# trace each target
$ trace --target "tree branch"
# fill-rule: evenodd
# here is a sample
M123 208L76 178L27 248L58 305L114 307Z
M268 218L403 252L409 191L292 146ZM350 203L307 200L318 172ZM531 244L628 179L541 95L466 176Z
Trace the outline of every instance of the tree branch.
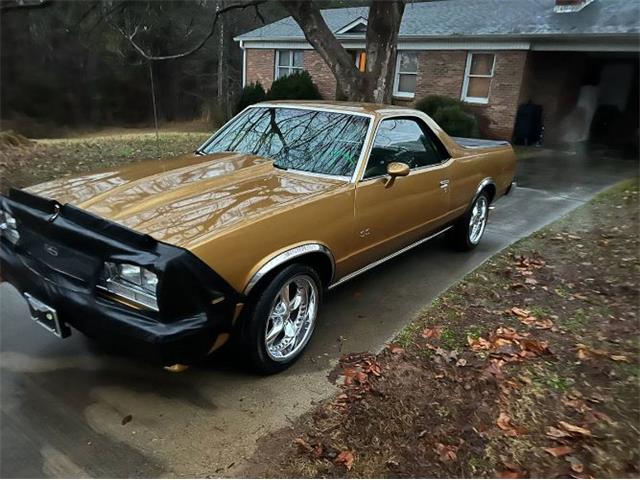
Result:
M134 38L137 33L137 26L132 34L128 34L119 26L114 26L136 51L144 58L149 61L160 61L171 60L186 57L200 50L215 33L215 27L220 16L232 10L243 9L250 7L254 7L258 11L259 5L266 3L267 0L251 0L239 3L232 4L222 8L215 12L209 31L202 40L193 47L188 50L181 53L167 55L155 56L150 54L134 41Z
M281 0L281 3L302 29L306 38L315 49L332 71L338 83L338 96L356 100L363 78L358 70L352 58L337 39L326 23L318 7L311 0Z
M34 8L40 8L45 7L51 5L52 0L4 0L0 5L0 11L4 13L11 10Z

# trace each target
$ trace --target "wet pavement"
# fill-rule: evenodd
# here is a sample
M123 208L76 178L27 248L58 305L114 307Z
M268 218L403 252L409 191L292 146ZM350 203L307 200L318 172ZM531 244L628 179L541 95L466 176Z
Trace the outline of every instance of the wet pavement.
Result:
M453 253L440 237L371 271L328 293L317 331L304 357L292 369L273 377L257 377L238 367L233 356L218 356L181 374L174 374L111 354L76 332L63 342L31 322L25 302L9 284L0 285L0 476L5 477L99 477L216 476L233 475L252 452L258 437L285 425L336 390L325 378L342 352L379 349L437 295L500 250L572 210L612 183L638 173L638 160L622 160L606 151L537 151L518 163L518 189L497 203L481 246L469 254ZM122 422L130 414L130 422Z

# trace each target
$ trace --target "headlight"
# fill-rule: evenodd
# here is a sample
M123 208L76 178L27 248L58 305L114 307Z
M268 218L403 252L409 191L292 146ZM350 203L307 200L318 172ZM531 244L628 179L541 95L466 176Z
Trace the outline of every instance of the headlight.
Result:
M0 210L0 236L6 237L11 243L15 244L19 241L20 237L17 227L17 222L15 218L8 212Z
M97 286L115 295L154 310L158 312L156 289L158 282L158 276L153 272L137 265L121 263L105 262L103 273Z

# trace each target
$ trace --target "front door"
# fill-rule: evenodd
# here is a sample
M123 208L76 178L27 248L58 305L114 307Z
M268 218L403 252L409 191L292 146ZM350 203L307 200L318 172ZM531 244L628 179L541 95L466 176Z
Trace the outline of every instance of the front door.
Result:
M368 162L362 178L356 188L355 209L359 247L355 264L362 267L423 238L448 221L449 205L449 173L451 161L447 152L437 138L419 118L411 117L385 119L380 123ZM389 162L401 162L410 165L409 176L396 178L392 185L387 185L386 169Z

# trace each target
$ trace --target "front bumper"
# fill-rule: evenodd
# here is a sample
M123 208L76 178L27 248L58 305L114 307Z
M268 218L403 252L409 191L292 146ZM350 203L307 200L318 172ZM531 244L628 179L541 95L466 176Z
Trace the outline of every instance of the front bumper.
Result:
M238 294L212 270L188 251L162 243L68 205L60 206L51 201L19 191L12 191L10 197L0 197L1 207L16 216L21 237L15 246L6 238L0 238L0 265L2 278L12 284L22 293L27 293L57 310L60 320L102 343L108 344L123 352L163 365L179 363L193 363L207 354L219 334L230 330ZM158 296L159 312L125 304L95 288L103 263L108 260L133 263L154 268L159 274ZM54 259L45 253L53 244L57 253Z

